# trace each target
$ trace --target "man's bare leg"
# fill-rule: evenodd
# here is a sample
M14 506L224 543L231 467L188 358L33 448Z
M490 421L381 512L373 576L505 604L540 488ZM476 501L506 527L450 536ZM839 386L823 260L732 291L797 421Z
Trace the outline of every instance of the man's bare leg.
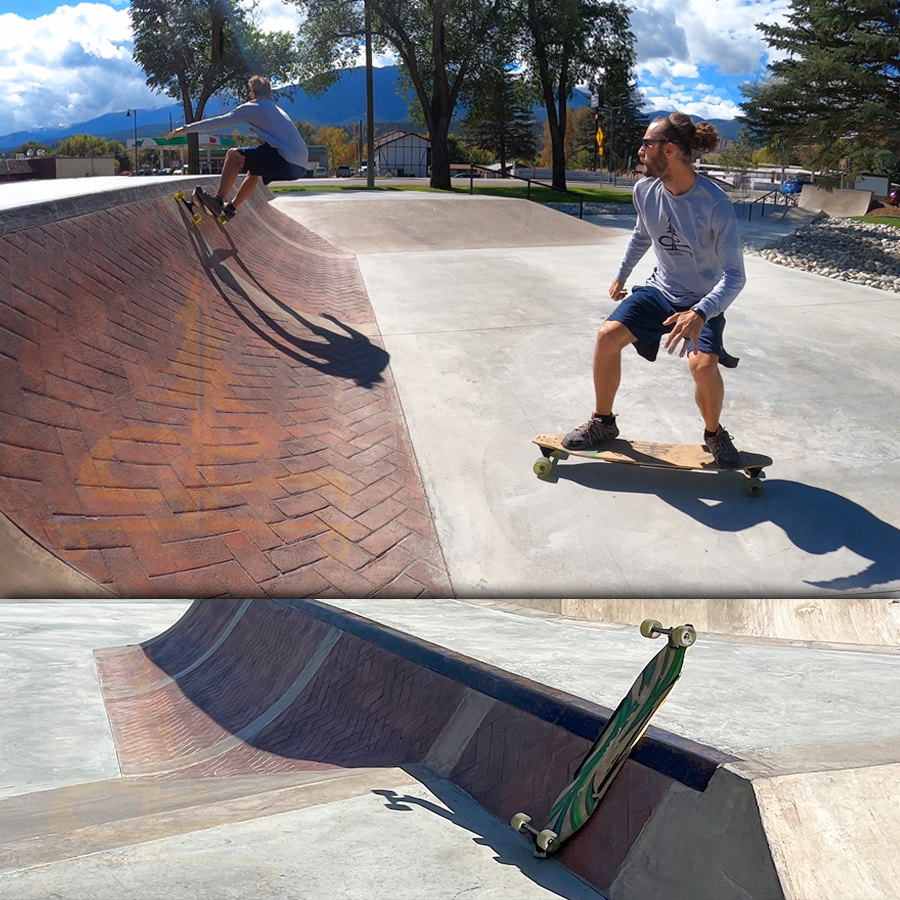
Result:
M216 195L225 203L231 190L244 163L245 157L237 149L233 148L227 152Z
M695 350L688 355L690 369L695 381L695 399L708 432L715 432L718 428L724 400L724 384L719 367L718 357L714 354Z
M621 378L621 354L623 349L636 340L632 332L620 322L606 322L598 332L595 348L593 367L593 375L595 394L595 414L600 415L610 415Z
M256 186L259 180L259 175L247 174L242 182L235 198L232 202L234 207L238 207L242 203L248 198Z

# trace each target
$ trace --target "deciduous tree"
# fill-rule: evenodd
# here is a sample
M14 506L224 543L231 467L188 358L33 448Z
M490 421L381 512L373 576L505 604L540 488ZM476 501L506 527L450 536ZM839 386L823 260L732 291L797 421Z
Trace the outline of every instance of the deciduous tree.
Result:
M203 118L207 102L215 95L232 100L246 99L246 82L251 74L268 75L276 84L288 82L294 77L297 60L293 36L285 32L263 34L255 22L256 0L132 0L130 14L135 37L133 57L145 72L148 85L181 102L186 124ZM200 172L199 137L191 133L188 137L188 166L192 175Z
M511 0L515 5L519 51L537 97L546 109L552 154L552 180L554 188L565 189L566 147L568 104L577 85L589 83L602 86L610 96L620 93L627 84L630 71L635 61L634 37L629 28L628 8L617 0Z
M402 70L411 82L431 144L431 186L440 189L450 189L449 129L460 93L476 61L486 45L499 40L503 10L508 0L369 0L374 50L390 48L399 56ZM305 69L304 86L311 92L320 92L332 84L340 71L356 65L360 43L365 38L364 3L360 0L292 0L308 16L300 31Z

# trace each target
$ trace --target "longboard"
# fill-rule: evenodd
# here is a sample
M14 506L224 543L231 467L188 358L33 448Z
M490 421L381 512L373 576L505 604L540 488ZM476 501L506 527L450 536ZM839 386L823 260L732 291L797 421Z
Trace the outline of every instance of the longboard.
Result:
M597 807L634 747L644 734L653 716L668 696L681 674L685 652L696 640L696 631L690 624L665 629L657 620L645 620L640 627L641 635L650 638L668 635L667 645L646 665L583 760L572 779L559 795L553 805L544 828L539 829L533 826L531 817L522 811L511 819L511 827L519 833L529 835L534 839L536 856L544 857L559 850L563 843L584 825Z
M770 457L760 454L740 452L740 466L733 469L724 469L717 465L713 456L700 445L687 445L618 440L606 441L601 448L592 450L567 450L561 443L565 435L539 434L532 441L541 448L542 456L533 466L535 474L542 478L550 476L557 461L573 456L614 463L620 463L669 469L710 471L714 472L743 471L748 479L745 490L750 497L760 497L764 491L762 480L764 476L763 469L774 462Z

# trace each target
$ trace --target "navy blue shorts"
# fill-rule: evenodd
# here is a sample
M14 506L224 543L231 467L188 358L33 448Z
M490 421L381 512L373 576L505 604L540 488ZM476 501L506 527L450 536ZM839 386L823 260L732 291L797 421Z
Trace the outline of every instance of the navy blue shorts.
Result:
M277 150L267 143L259 145L236 148L244 157L244 163L240 172L260 176L266 186L272 181L291 181L305 177L307 171L304 167L295 165L285 160Z
M673 330L673 325L663 325L664 321L678 312L682 312L686 308L677 308L656 288L646 285L633 288L632 293L621 301L606 321L622 322L636 338L635 348L639 355L652 362L657 358L661 337ZM732 357L724 350L723 339L725 316L721 314L706 321L698 338L699 350L718 356L720 364L733 369L738 363L737 358ZM689 352L695 348L692 340L688 348Z

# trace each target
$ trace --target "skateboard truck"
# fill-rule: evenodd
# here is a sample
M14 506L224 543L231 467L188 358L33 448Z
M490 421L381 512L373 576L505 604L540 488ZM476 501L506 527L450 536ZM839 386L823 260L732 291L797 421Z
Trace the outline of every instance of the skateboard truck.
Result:
M194 209L194 203L193 199L188 199L183 191L178 191L174 196L175 200L184 204L184 206L188 209L191 222L196 226L202 219L202 215Z
M686 648L692 646L696 640L696 632L692 625L688 624L667 628L663 627L659 621L648 619L641 622L640 631L643 637L654 639L664 634L669 636L668 645L673 648Z

